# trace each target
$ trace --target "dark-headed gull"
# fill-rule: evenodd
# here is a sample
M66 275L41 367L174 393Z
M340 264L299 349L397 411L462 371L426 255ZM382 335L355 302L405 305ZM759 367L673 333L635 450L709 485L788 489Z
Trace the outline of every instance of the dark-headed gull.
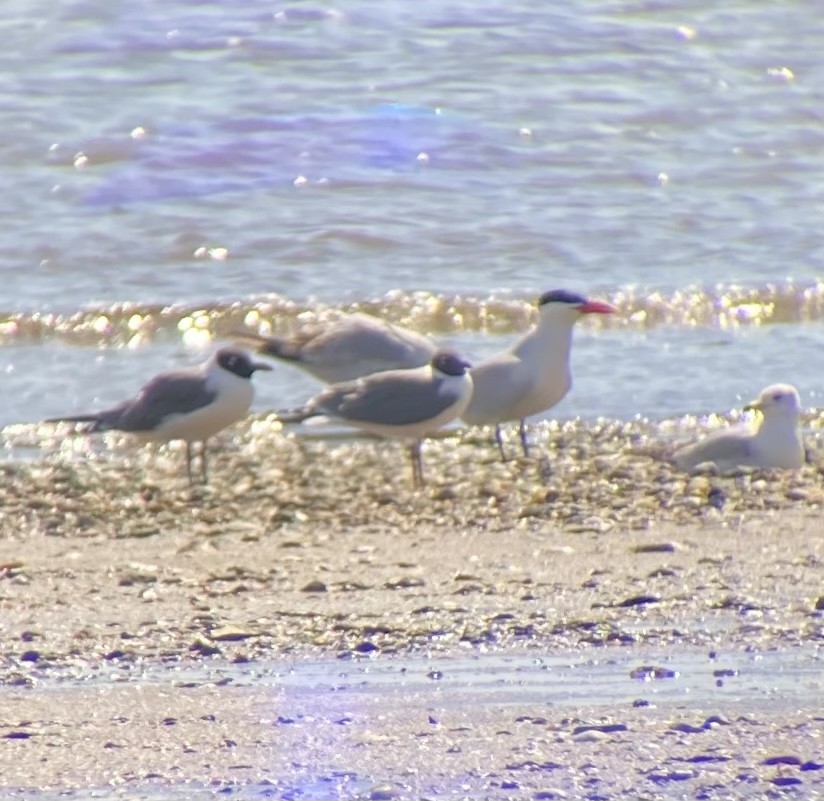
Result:
M762 390L757 399L744 406L744 410L751 410L759 413L757 420L726 428L676 451L673 456L673 461L679 469L690 471L700 464L712 461L721 472L739 467L779 468L796 469L801 467L805 460L805 451L800 430L801 403L797 390L790 384L773 384Z
M417 368L379 372L354 380L330 385L297 411L279 413L281 422L300 422L312 418L327 418L382 437L412 440L411 452L414 482L417 487L423 483L421 452L421 439L461 416L472 396L472 380L468 372L469 364L452 350L438 350L427 365Z
M186 444L187 474L192 485L193 442L200 442L201 477L204 484L207 480L206 440L246 415L252 403L254 390L250 379L255 371L272 369L269 365L252 361L246 353L235 348L221 348L214 353L208 361L196 367L165 372L157 375L142 388L135 397L116 406L99 412L55 418L45 421L51 423L66 422L91 424L84 431L88 433L116 430L135 435L142 440L164 442L182 439Z
M418 367L428 364L436 351L436 345L423 335L361 312L341 315L335 319L307 324L291 336L266 336L252 332L238 331L233 334L236 341L261 353L300 367L325 383L337 383L388 370Z
M520 421L520 437L524 454L528 455L525 418L548 410L562 400L571 387L570 355L573 325L585 314L612 314L616 309L607 303L591 300L569 290L551 290L542 294L538 300L539 313L536 325L511 347L476 364L471 371L474 386L473 397L461 418L470 425L495 425L495 438L504 460L505 456L500 424L510 421Z

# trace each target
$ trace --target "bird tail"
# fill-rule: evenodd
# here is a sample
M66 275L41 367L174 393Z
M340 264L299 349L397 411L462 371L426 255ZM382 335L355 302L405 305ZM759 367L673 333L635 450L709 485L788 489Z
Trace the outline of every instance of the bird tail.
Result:
M231 333L232 339L241 346L249 348L255 352L288 361L295 361L298 357L288 340L284 338L263 335L256 332L245 330L236 330Z
M91 433L103 430L106 430L105 421L97 414L83 414L83 415L56 417L43 420L43 422L51 424L66 423L89 424L84 430L84 433Z
M301 423L308 419L316 416L317 412L311 410L306 408L301 408L297 409L276 411L275 415L278 421L282 423Z

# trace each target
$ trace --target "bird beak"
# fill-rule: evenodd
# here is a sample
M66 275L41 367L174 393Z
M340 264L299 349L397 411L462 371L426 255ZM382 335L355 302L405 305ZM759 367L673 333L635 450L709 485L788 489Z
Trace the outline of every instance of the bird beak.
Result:
M758 400L754 400L743 406L743 411L762 411L762 403Z
M257 362L253 362L252 365L254 371L272 371L273 367L267 363Z
M588 300L578 306L579 312L583 314L611 314L616 312L618 310L613 306L605 302Z

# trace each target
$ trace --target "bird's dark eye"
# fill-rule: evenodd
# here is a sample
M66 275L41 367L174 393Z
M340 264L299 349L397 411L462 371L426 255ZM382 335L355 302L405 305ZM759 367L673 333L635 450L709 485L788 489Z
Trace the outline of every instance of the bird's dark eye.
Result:
M784 397L783 393L775 393L772 397L773 401L780 402Z

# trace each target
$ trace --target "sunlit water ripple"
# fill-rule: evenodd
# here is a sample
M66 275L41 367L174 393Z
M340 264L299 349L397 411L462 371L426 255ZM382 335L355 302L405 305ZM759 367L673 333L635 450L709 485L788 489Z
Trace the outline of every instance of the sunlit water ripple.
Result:
M99 0L55 5L15 0L8 9L3 66L6 103L0 141L6 181L0 207L5 222L0 305L0 362L6 389L0 425L23 423L119 400L160 370L197 361L208 346L240 324L278 332L335 309L364 309L431 334L478 359L506 345L532 322L532 299L545 288L568 286L617 304L615 318L579 324L574 353L575 389L550 415L562 420L665 418L730 411L773 380L795 383L806 407L821 407L822 264L824 29L810 24L809 3L701 5L572 2L553 9L522 2L493 5L389 2L345 11L309 4L109 4ZM261 381L254 411L294 405L316 389L314 381L285 366Z

